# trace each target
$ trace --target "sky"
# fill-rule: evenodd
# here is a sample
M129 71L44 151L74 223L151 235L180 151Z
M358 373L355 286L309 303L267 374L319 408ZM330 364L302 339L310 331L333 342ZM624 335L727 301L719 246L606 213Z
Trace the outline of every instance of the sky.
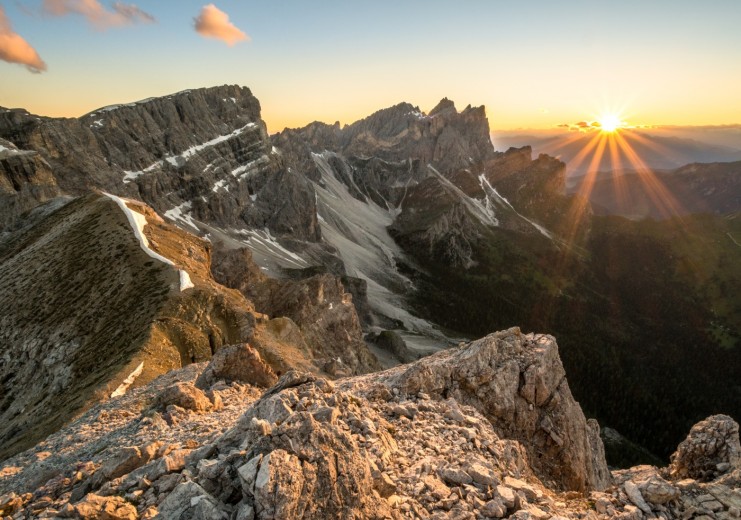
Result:
M594 0L468 0L456 2L433 0L215 0L213 4L199 0L137 0L133 2L106 0L0 0L0 106L25 108L34 113L50 116L79 116L99 107L206 86L237 84L249 87L259 100L270 133L318 121L350 123L384 107L407 101L428 112L443 96L454 100L458 107L485 105L491 129L548 128L597 118L606 111L619 112L624 121L644 125L720 125L741 123L741 0L672 1Z

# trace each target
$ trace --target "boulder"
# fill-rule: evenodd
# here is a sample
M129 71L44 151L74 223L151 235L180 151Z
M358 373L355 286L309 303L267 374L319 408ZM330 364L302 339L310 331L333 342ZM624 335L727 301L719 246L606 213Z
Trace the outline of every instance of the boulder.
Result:
M233 381L264 387L269 387L276 383L278 379L272 368L263 361L258 351L246 344L225 346L216 351L212 359L196 381L195 386L202 389L207 389L217 381L222 380L228 383Z
M189 383L178 382L164 389L155 399L155 407L165 409L169 406L173 405L187 410L191 410L197 412L203 412L209 410L212 406L211 402L202 390Z
M138 517L136 507L121 497L105 497L96 495L91 493L85 496L83 500L74 505L67 505L60 513L60 517L74 518L85 520L136 520Z
M685 440L681 442L676 451L671 457L671 463L669 469L671 477L676 480L690 478L702 481L710 481L723 474L739 468L741 464L741 445L739 441L739 425L730 417L726 415L714 415L694 425Z

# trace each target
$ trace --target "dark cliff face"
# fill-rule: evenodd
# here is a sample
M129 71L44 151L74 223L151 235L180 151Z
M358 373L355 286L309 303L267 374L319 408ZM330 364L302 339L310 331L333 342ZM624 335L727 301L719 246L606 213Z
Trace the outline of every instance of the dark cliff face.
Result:
M36 151L20 150L7 140L0 139L0 209L0 228L10 223L16 215L20 214L52 198L59 196L61 192L52 173L50 165Z
M157 211L186 224L190 217L223 227L266 227L278 235L288 233L303 240L315 241L320 237L311 189L300 176L288 170L278 151L273 148L260 115L260 104L247 88L235 86L218 87L185 91L169 96L102 108L76 119L38 118L22 111L0 112L0 135L22 149L36 151L48 164L54 179L62 192L76 196L96 188L146 201ZM259 201L265 197L283 199L286 203L277 207L268 207ZM22 187L14 193L19 200L28 198ZM8 220L18 211L4 210ZM25 207L20 201L14 206Z

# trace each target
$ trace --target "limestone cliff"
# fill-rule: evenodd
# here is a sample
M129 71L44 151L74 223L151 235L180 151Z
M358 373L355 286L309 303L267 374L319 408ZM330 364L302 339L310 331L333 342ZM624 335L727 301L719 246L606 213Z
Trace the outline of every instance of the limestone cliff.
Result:
M285 167L279 153L271 145L264 122L260 118L260 104L248 89L235 85L184 91L168 96L101 108L80 118L55 119L38 117L19 110L0 110L0 138L10 139L20 149L36 152L47 164L46 177L52 176L62 193L78 196L95 188L144 201L157 211L192 229L194 219L225 227L246 227L267 228L278 234L288 233L303 240L316 241L319 237L312 190L303 177ZM4 206L0 212L4 220L9 220L29 205L28 187L39 183L29 179L17 184L14 206ZM284 203L278 209L265 203L265 197L282 199Z

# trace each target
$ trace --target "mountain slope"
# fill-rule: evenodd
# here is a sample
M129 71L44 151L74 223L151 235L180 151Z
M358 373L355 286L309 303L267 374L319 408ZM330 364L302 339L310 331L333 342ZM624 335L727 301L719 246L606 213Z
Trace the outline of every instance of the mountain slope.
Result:
M249 340L278 373L294 367L322 372L329 357L338 358L350 373L375 368L375 361L359 337L359 329L346 333L340 346L333 344L334 350L312 343L310 348L295 322L278 314L272 318L258 312L242 294L217 284L210 274L211 248L207 242L164 222L157 214L140 202L124 200L111 195L92 194L69 201L62 200L39 208L20 222L20 226L5 233L0 242L0 368L1 458L30 446L56 430L89 405L131 385L141 385L174 368L209 359L221 346ZM357 317L352 309L313 309L312 302L299 302L297 310L310 307L316 319L337 322L336 314L350 312L357 325ZM350 299L338 287L338 298Z
M741 211L741 161L727 163L693 163L669 172L658 172L648 177L637 172L627 173L610 172L598 174L588 193L589 199L598 214L619 215L634 219L649 217L659 219L696 213L711 213L726 215ZM586 179L578 178L569 191L576 193L581 189Z

